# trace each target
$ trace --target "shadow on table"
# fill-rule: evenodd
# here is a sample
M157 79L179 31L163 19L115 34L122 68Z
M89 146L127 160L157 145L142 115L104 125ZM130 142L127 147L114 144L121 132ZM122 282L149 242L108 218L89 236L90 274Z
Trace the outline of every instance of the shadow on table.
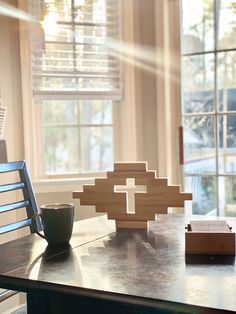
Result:
M234 265L235 263L235 256L229 255L206 255L198 254L200 255L193 254L189 254L185 256L185 263L191 265L195 265L199 264L201 265L205 264L210 265Z
M82 280L80 269L76 256L73 251L71 245L57 246L50 246L48 245L43 253L38 256L31 264L27 271L29 275L30 279L38 280L42 281L46 280L47 281L57 282L58 278L60 278L60 281L72 282L75 280Z

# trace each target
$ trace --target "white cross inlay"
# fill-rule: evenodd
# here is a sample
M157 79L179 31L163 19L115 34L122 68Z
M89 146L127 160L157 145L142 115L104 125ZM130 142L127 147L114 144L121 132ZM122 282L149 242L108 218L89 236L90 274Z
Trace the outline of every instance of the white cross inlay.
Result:
M126 178L126 185L115 185L114 188L114 192L119 193L119 192L123 192L126 193L126 210L127 214L135 214L135 193L147 193L147 186L145 185L135 185L135 178Z

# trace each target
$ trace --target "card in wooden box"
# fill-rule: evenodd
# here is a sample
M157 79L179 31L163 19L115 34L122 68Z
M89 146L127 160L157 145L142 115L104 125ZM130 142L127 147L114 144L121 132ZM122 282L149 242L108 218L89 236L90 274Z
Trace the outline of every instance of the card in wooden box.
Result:
M227 224L224 220L224 225L223 229L219 228L213 229L210 226L210 230L207 230L208 228L197 229L193 228L191 223L187 226L185 234L185 254L208 254L235 255L235 234ZM206 221L205 226L208 224L209 226L209 221ZM218 222L220 221L215 220Z

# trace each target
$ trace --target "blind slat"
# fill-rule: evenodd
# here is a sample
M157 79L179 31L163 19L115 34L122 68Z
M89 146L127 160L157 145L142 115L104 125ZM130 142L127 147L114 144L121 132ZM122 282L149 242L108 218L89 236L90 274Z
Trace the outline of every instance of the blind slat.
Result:
M90 99L88 100L105 99L114 101L118 101L120 100L120 96L122 91L119 89L115 90L111 91L113 92L103 91L92 91L89 93L89 97L88 98L88 93L83 91L73 91L75 92L69 91L33 91L34 96L35 100L36 103L44 101L45 99L52 100L77 100Z
M74 73L76 72L70 73L66 71L55 72L49 71L50 72L43 71L45 72L35 72L35 76L33 77L66 77L70 78L87 77L95 77L104 78L108 77L115 78L119 79L119 72L111 73L103 73L99 72L89 73L86 72L82 73Z
M48 27L44 25L44 32L41 26L34 25L31 32L33 89L35 97L57 97L75 97L75 95L86 96L84 95L99 91L99 95L114 98L114 93L116 98L122 96L121 88L120 67L120 61L110 54L107 43L112 39L112 41L119 40L120 35L119 30L119 12L118 5L119 1L109 0L104 0L99 3L95 0L84 1L84 4L76 5L77 2L61 0L42 0L38 1L28 0L30 13L34 16L42 19L46 16L54 18L53 24ZM78 89L84 92L77 94Z

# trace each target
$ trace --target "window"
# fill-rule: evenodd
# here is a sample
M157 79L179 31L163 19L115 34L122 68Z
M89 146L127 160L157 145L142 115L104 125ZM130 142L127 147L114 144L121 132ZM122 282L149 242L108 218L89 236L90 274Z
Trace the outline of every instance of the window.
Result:
M118 142L115 136L116 120L122 98L121 73L119 62L112 53L112 45L119 40L120 32L119 1L109 0L46 0L37 1L29 0L29 12L41 23L31 24L30 32L32 91L32 104L34 108L33 125L37 130L32 140L36 142L34 151L38 172L38 177L44 178L57 175L71 175L81 173L104 171L111 167L115 158L114 151Z
M184 130L184 141L185 155L184 172L186 189L193 191L193 213L198 214L236 216L236 109L236 79L236 1L230 0L182 0L182 115Z

